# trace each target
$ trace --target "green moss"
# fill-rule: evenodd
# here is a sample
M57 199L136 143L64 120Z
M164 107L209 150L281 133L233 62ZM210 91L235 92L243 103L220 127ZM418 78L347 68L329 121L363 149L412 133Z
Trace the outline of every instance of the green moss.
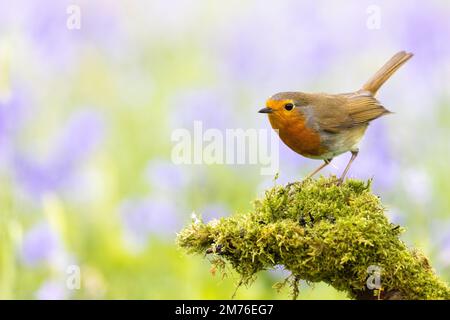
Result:
M257 272L281 265L293 274L286 282L291 284L294 298L298 292L298 283L300 279L310 282L325 282L337 289L346 292L353 298L373 298L377 293L379 298L392 299L450 299L450 288L437 278L430 266L426 257L416 250L410 249L398 238L403 229L389 222L384 213L385 210L379 198L370 192L370 181L347 180L343 185L337 186L335 176L275 187L267 191L263 199L255 201L253 211L243 215L237 215L207 224L197 221L181 231L177 239L178 245L191 253L214 254L214 265L223 266L223 261L228 262L241 276L241 284L250 284L255 278ZM368 266L376 266L381 268L381 289L374 292L367 288Z

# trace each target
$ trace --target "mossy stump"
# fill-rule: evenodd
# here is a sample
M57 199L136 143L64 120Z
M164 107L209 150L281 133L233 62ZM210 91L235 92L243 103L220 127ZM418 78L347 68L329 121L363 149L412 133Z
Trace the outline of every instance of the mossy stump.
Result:
M201 221L195 221L180 232L177 239L178 245L190 253L211 254L215 257L211 261L220 268L227 261L241 276L240 284L250 284L255 278L256 273L280 265L291 272L292 276L285 281L291 283L294 299L298 293L298 281L303 280L310 282L325 282L338 290L347 292L349 297L359 299L450 299L450 288L435 275L426 257L417 250L408 248L399 238L402 228L389 222L384 212L385 210L379 198L370 191L370 182L348 180L338 187L335 176L290 184L283 186L276 186L266 192L264 198L255 201L253 211L249 213L216 220L206 224ZM368 273L372 270L378 270L379 286L367 286L374 276Z

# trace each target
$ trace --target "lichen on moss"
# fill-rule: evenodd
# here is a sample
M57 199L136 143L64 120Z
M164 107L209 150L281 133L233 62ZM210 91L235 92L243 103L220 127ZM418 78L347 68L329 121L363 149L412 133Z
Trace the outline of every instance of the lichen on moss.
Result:
M191 253L208 254L214 255L215 264L222 266L224 261L228 262L241 276L240 284L251 284L258 272L281 265L293 274L285 281L291 284L293 296L298 296L298 280L328 283L338 290L347 292L351 298L371 298L375 296L386 299L450 299L450 288L434 274L426 257L415 249L409 249L398 237L404 229L389 222L385 214L385 210L379 198L370 191L370 181L347 180L344 184L337 186L335 177L323 178L316 180L308 180L282 186L276 186L266 191L265 198L254 201L254 210L246 214L236 215L206 224L201 221L196 221L182 230L177 237L177 244ZM381 270L381 289L374 292L367 287L368 271L369 266L375 266Z

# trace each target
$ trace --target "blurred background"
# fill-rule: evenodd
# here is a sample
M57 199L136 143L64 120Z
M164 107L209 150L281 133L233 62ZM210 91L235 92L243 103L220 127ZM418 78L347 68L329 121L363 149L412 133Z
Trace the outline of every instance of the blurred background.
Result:
M227 278L211 274L209 260L187 255L175 246L176 233L191 220L192 211L207 220L252 210L251 201L271 185L301 179L320 163L302 158L280 143L280 168L278 180L261 175L257 165L175 165L171 160L171 132L179 127L192 131L194 120L202 121L204 128L270 128L266 117L257 112L273 92L293 90L337 93L357 90L388 58L401 49L416 54L380 91L378 97L395 114L373 122L360 147L361 152L349 175L361 179L374 178L374 191L381 196L392 221L407 228L402 240L424 252L441 278L450 282L450 91L450 6L447 1L349 1L343 6L334 1L244 1L170 0L132 1L42 0L14 1L0 0L0 299L229 299L239 278L230 271ZM289 274L280 268L261 273L252 287L239 289L237 299L288 299L288 290L278 293L271 286ZM346 297L325 284L301 285L299 299L334 299ZM340 173L350 156L342 154L324 174ZM78 274L82 279L78 290L76 284Z

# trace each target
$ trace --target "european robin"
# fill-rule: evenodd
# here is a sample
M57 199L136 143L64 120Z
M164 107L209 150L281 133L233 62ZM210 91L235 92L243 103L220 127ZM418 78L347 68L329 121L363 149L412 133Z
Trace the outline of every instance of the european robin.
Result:
M314 159L321 159L325 162L311 173L307 178L311 177L329 164L333 158L343 153L350 151L352 155L338 182L342 183L352 163L358 155L359 150L358 145L371 121L391 112L381 105L375 97L378 90L396 71L402 65L411 58L414 54L401 51L396 54L386 63L356 92L339 94L291 92L280 92L270 97L266 103L266 107L258 112L268 114L269 120L273 129L277 130L281 139L287 146L300 155Z

